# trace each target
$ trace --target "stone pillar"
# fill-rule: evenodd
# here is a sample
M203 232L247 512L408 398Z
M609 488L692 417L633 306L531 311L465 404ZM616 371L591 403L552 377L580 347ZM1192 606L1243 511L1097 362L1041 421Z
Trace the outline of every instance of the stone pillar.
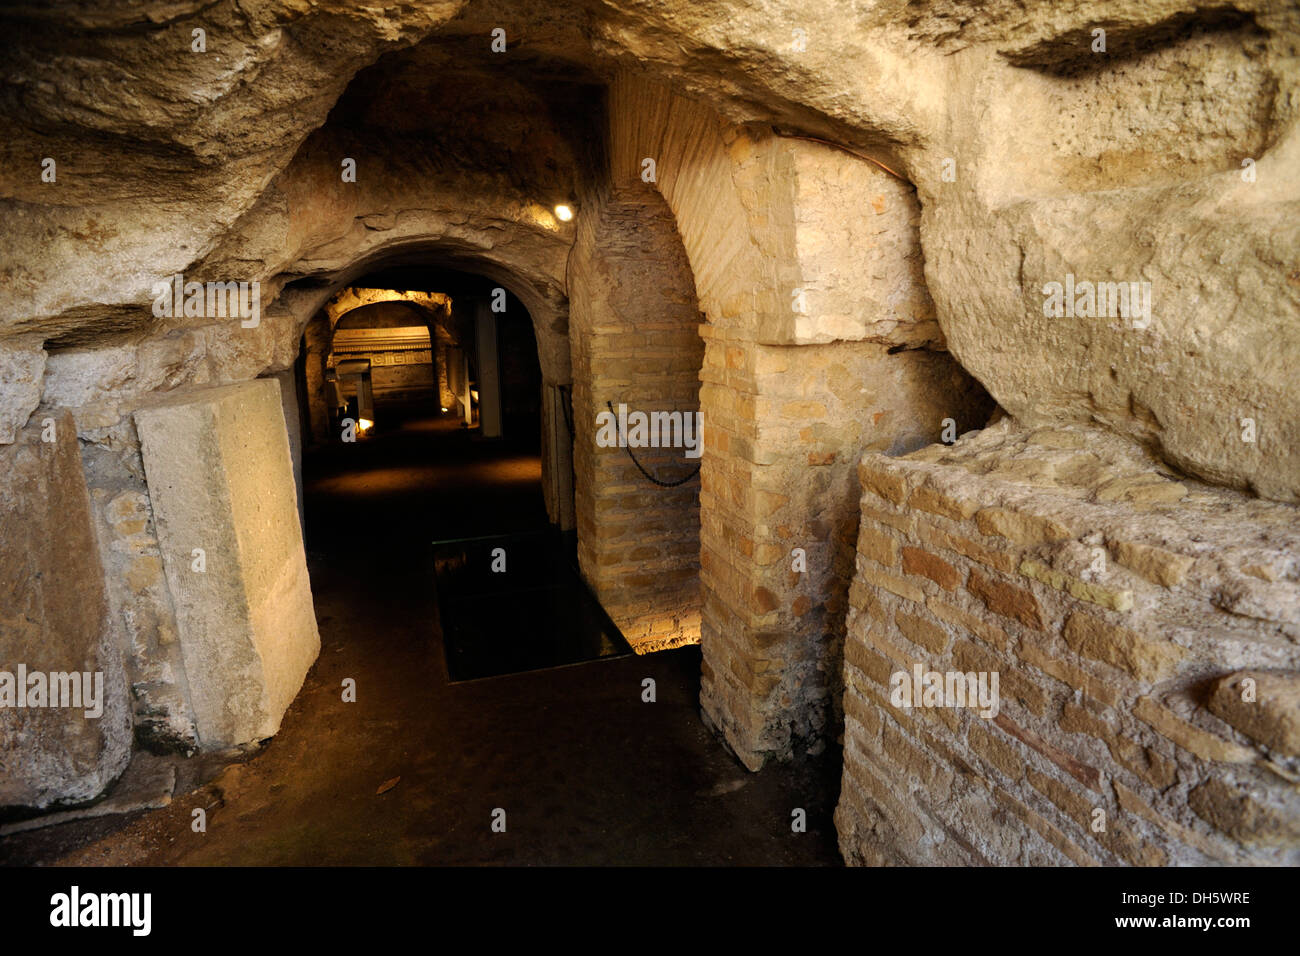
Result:
M287 434L277 382L265 379L230 386L187 392L134 412L166 576L172 593L198 737L204 749L219 749L272 736L320 649L300 529Z
M485 300L474 303L478 377L479 410L481 434L486 438L499 438L502 434L499 359L497 337L496 317Z
M838 733L839 666L859 509L855 467L863 448L896 454L924 446L939 436L944 419L951 418L959 432L983 423L989 412L986 396L945 353L916 350L891 355L886 345L856 342L793 346L762 345L735 331L708 326L701 393L706 447L701 489L701 580L704 588L702 706L746 765L756 769L770 756L788 756L797 740L816 749Z
M449 369L448 375L464 426L471 426L473 421L472 398L471 400L466 354L461 348L453 346L447 349Z
M703 674L701 708L749 768L794 754L799 741L814 751L836 737L845 598L858 515L853 466L865 448L900 454L939 438L947 418L961 432L988 419L988 396L944 351L945 344L925 282L919 239L920 208L909 184L848 151L726 122L703 103L685 100L666 87L629 72L617 74L610 87L610 176L615 187L640 181L646 159L654 160L655 185L672 211L707 323L700 329L706 343L700 402L706 435L700 491Z
M328 317L322 314L309 323L303 335L304 367L307 393L306 397L311 441L318 445L327 444L331 440L330 425L331 410L327 401L324 377L330 350L332 336Z
M293 369L278 373L274 376L279 385L292 465L300 527L305 529L305 520L303 494L302 455L302 425L296 374Z
M542 458L544 470L543 484L549 520L561 530L571 530L576 527L573 458L573 443L568 424L572 411L566 407L568 399L562 387L543 383L542 389Z

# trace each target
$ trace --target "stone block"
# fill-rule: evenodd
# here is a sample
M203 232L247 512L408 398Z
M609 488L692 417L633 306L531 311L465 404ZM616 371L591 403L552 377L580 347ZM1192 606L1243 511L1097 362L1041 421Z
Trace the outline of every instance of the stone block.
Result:
M1074 611L1066 621L1063 631L1064 640L1075 651L1086 657L1107 663L1124 670L1139 680L1147 682L1159 681L1174 673L1179 663L1188 654L1185 649L1171 642L1151 640L1128 628L1111 624L1085 611Z
M187 392L135 412L164 567L176 608L178 629L200 745L206 749L219 749L272 736L318 654L319 640L298 518L293 470L278 384L271 378L225 387Z
M902 504L907 494L907 482L905 476L890 466L886 457L874 455L865 455L858 466L858 477L864 489L894 504Z
M1194 562L1191 557L1174 553L1159 547L1130 541L1118 540L1113 545L1117 561L1150 580L1166 587L1174 587L1181 583Z
M1134 705L1133 712L1138 718L1174 743L1205 761L1246 764L1255 762L1256 754L1250 749L1223 739L1184 720L1167 707L1151 697L1141 697Z
M909 499L909 506L957 521L964 521L970 518L978 508L978 503L973 499L955 496L930 486L921 486L914 490Z
M1019 570L1022 575L1069 594L1074 597L1110 609L1120 611L1130 611L1134 605L1134 596L1132 590L1113 588L1080 579L1056 570L1037 560L1025 559L1021 564Z
M976 525L982 533L1006 538L1016 544L1026 546L1034 546L1047 542L1062 540L1071 537L1070 530L1058 522L1048 518L997 508L987 508L978 512L975 517Z
M1209 701L1210 710L1245 735L1284 755L1300 758L1300 674L1292 672L1244 671L1228 675L1216 682Z
M943 548L953 551L988 567L1007 573L1013 572L1020 561L1013 555L987 549L968 539L946 533L925 522L917 527L917 532L922 542L931 548Z
M1216 778L1210 778L1188 794L1188 802L1194 812L1217 829L1246 846L1294 846L1300 843L1300 814L1296 813L1294 806L1284 810L1256 799L1254 795Z
M895 613L895 621L899 631L914 643L936 654L942 653L946 648L950 638L943 629L921 616L905 613L900 610Z
M860 530L857 545L859 553L887 567L891 567L897 563L898 545L895 539L883 533L864 524Z
M130 708L121 652L108 625L104 580L75 427L70 413L46 416L15 436L17 442L0 450L4 481L0 483L0 806L44 806L85 801L98 796L126 767L132 739Z
M919 603L923 603L925 599L925 594L919 587L912 583L885 572L867 566L863 566L858 569L861 577L870 584L903 598Z
M930 597L927 601L927 606L934 615L945 622L958 626L975 635L989 644L1001 650L1006 649L1010 640L1005 631L995 625L945 602L935 597Z

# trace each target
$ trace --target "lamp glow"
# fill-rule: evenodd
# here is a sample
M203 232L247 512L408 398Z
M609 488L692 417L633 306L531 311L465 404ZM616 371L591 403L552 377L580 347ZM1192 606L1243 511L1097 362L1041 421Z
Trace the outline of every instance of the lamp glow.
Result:
M560 204L555 207L555 214L560 221L567 222L573 219L573 210L568 205Z

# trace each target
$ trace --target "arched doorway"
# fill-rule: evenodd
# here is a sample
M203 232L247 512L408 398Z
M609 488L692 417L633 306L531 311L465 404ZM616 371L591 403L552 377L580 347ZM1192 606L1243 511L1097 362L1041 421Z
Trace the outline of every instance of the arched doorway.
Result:
M406 607L410 616L427 618L430 639L443 653L447 675L452 682L568 664L628 652L627 644L578 577L571 536L564 535L547 507L546 461L570 436L571 409L553 405L568 392L545 383L532 311L496 279L435 265L390 267L359 276L332 295L309 324L302 343L312 435L319 437L305 459L306 540L315 580L331 579L363 603L385 593L387 608Z
M531 313L519 298L492 279L436 265L380 269L358 276L332 294L306 326L299 361L314 462L334 477L338 494L350 487L357 496L356 507L383 507L386 521L408 521L411 533L429 540L442 536L499 533L549 524L542 486L543 379ZM430 512L419 499L439 479L440 469L462 459L509 477L511 503L471 511ZM383 477L383 494L365 501ZM478 490L487 493L495 485L485 477ZM317 539L308 517L308 542ZM359 410L364 400L367 418L363 423Z

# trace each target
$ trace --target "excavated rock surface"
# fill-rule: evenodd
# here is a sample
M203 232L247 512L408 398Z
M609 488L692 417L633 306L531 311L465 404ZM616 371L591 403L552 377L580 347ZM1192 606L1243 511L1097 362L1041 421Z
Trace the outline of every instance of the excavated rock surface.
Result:
M546 378L566 381L563 266L573 232L550 218L596 150L600 84L617 65L638 65L730 119L829 140L879 160L916 185L926 277L948 347L1010 413L1030 423L1092 420L1145 443L1186 473L1283 501L1300 499L1300 417L1292 370L1300 359L1297 70L1300 12L1280 0L1201 5L1181 0L1049 3L889 2L862 9L822 0L679 3L587 0L562 7L534 2L422 2L388 8L336 3L34 3L6 9L3 175L5 261L0 266L0 441L10 441L33 410L47 352L173 337L185 322L155 319L148 308L152 283L173 273L260 280L267 300L293 282L266 314L286 329L235 345L198 333L167 364L182 381L192 367L218 383L284 368L304 323L357 265L436 252L495 272L535 312ZM1151 283L1151 319L1044 315L1044 285L1078 281ZM358 159L358 181L345 190L337 172L344 156ZM507 52L490 51L495 28L506 31ZM86 387L116 375L99 362ZM56 182L42 181L44 158L55 159ZM195 29L205 30L206 52L192 52ZM51 362L47 382L67 382ZM1242 440L1248 418L1257 440Z

